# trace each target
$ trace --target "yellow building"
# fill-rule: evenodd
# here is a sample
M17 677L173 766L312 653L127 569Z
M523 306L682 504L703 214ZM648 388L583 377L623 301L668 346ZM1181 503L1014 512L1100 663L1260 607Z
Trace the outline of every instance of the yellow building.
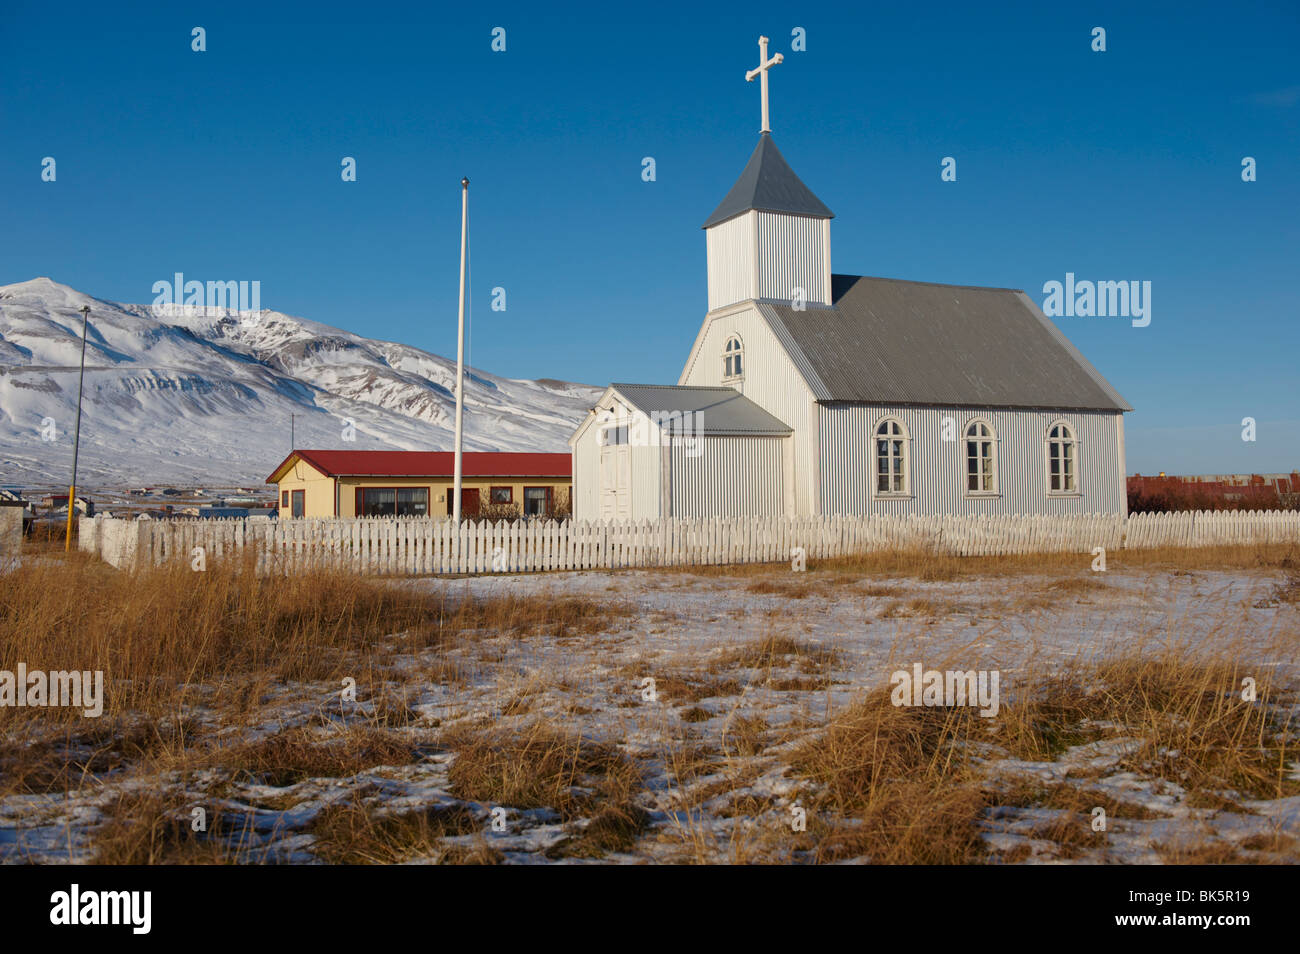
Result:
M330 450L294 450L265 481L279 487L279 517L432 516L439 519L452 514L454 454L448 452ZM465 452L462 456L462 517L472 519L480 515L501 518L511 509L523 516L545 516L568 513L571 487L571 454L563 453Z

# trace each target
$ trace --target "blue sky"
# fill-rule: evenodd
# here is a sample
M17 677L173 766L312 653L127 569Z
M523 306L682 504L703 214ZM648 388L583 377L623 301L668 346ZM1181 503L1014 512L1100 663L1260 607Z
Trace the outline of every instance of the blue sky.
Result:
M260 280L262 306L454 356L460 176L471 176L474 317L469 360L482 369L517 377L675 382L706 308L703 221L734 182L758 137L759 84L743 82L764 32L786 59L771 75L773 137L800 177L835 211L831 243L835 272L1022 288L1041 303L1043 284L1072 272L1081 279L1151 281L1152 323L1143 329L1117 318L1060 318L1057 323L1137 410L1127 418L1129 472L1287 471L1300 466L1300 178L1300 5L1276 4L782 4L590 6L276 3L41 4L10 1L0 22L0 115L7 146L0 154L0 284L46 275L101 298L140 303L177 270L200 280ZM357 158L357 182L340 180L341 157ZM940 181L942 157L957 158L957 182ZM56 157L57 182L40 181L42 157ZM1242 157L1257 159L1258 181L1241 181ZM488 309L493 287L506 288L506 312ZM207 52L191 51L193 26L206 28ZM1090 50L1093 27L1106 28L1107 52ZM1240 440L1245 416L1258 420L1255 443ZM656 182L641 180L642 157L656 158ZM506 52L490 50L495 26L506 28ZM793 28L806 29L807 51L791 51Z

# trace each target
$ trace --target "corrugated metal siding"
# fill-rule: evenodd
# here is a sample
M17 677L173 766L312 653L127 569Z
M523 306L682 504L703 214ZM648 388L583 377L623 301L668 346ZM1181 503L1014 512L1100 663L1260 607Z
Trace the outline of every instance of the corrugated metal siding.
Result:
M706 248L708 283L708 306L710 311L734 303L754 298L755 213L750 212L706 230Z
M783 513L781 438L767 437L706 437L700 439L702 451L697 457L688 456L684 447L675 440L671 451L672 516L677 517L725 517L751 515L778 516Z
M573 470L572 507L574 520L596 520L600 518L600 493L599 450L596 436L598 428L592 425L574 443L572 451L573 457Z
M803 288L808 303L829 304L830 270L827 255L829 220L758 211L757 218L759 258L758 297L792 301L795 288Z
M1118 452L1118 471L1125 482L1125 492L1123 498L1123 513L1127 516L1128 511L1127 496L1127 484L1126 449L1123 414L1115 415L1116 436Z
M744 395L794 430L794 488L796 513L803 515L814 513L815 489L808 464L816 453L817 417L812 393L764 318L753 307L707 321L694 361L685 368L679 383L687 385L722 385L723 347L730 334L739 334L744 345L745 379L735 385Z
M819 410L821 438L820 489L823 514L1015 514L1124 513L1126 506L1125 476L1114 411L1042 411L889 407L849 404L821 405ZM913 496L904 500L873 496L871 435L883 416L895 416L905 425L911 438L909 467ZM990 422L997 433L998 497L968 497L964 491L964 427L975 417ZM1044 441L1049 425L1056 420L1068 421L1079 440L1079 472L1081 497L1051 497L1047 494ZM942 418L954 418L956 441L942 441Z
M661 516L660 505L662 494L662 477L660 455L662 448L656 444L649 446L634 446L630 447L631 465L631 509L630 518L636 520L657 519ZM658 428L652 428L655 435L654 439L658 440Z

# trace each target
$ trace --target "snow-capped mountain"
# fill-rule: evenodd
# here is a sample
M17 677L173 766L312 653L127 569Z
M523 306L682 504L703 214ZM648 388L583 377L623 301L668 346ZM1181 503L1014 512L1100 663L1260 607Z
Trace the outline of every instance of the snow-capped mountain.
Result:
M166 482L217 485L259 484L289 451L292 414L296 446L318 448L448 450L453 446L455 362L409 346L376 340L274 311L208 310L201 315L98 300L45 277L0 287L0 484L65 484L71 471L81 340L81 306L90 306L78 484L87 487ZM548 380L513 380L466 368L465 450L566 451L566 440L601 392L593 387Z

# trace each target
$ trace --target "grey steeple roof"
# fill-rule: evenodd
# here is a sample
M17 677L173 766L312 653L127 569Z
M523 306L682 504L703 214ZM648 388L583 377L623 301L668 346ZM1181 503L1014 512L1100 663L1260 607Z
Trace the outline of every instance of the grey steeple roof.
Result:
M796 175L775 146L770 133L764 132L741 175L728 194L704 224L703 228L708 228L749 210L788 213L829 219L834 215Z

